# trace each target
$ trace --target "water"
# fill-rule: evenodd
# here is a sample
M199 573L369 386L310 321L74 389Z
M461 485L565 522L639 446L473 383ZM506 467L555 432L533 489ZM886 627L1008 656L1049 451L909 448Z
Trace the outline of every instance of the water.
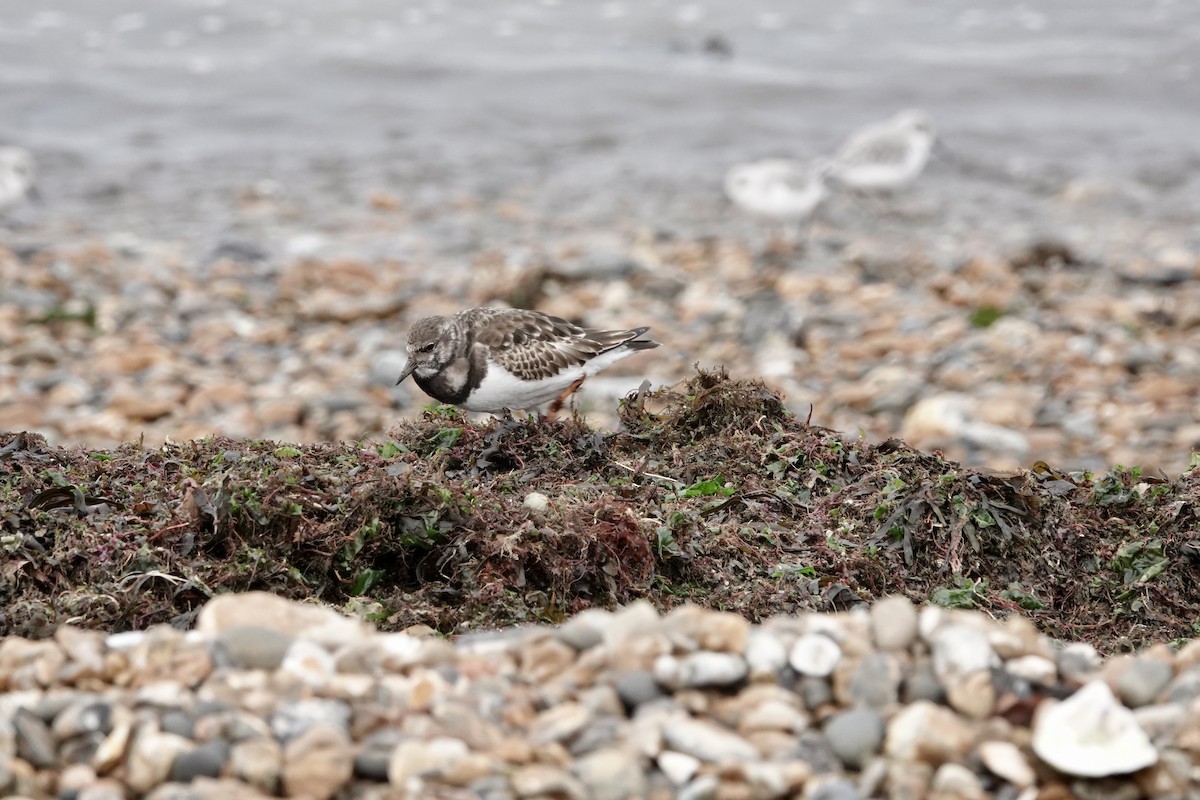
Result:
M514 196L560 221L599 228L630 223L697 234L747 230L720 196L720 176L731 163L761 156L811 157L832 151L851 129L912 105L932 113L951 155L931 167L918 193L936 210L904 225L919 236L1077 226L1082 237L1131 217L1171 238L1194 239L1200 211L1200 2L1070 0L1005 7L949 0L770 2L550 2L330 0L155 0L66 0L45 4L0 1L0 139L34 149L42 165L44 205L25 214L46 236L126 230L145 236L208 240L235 232L255 237L316 227L337 237L370 217L369 194L383 190L415 209L444 207L467 194L487 203ZM237 199L255 185L289 198L291 215L267 223L247 218ZM1082 211L1050 203L1063 187L1083 179L1106 187L1103 202ZM453 240L468 250L490 236L423 222L418 212L411 224L435 245ZM515 237L510 228L494 228L494 237Z

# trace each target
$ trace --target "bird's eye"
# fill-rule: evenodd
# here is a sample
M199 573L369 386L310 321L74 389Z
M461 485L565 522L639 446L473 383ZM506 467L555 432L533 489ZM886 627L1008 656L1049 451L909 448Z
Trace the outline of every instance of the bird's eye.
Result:
M434 351L435 345L434 343L427 343L419 348L417 352L426 353L430 353Z

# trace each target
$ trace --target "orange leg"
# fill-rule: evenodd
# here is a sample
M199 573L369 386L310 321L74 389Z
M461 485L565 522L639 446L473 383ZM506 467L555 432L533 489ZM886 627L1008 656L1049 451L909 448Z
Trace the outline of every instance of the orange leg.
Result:
M560 411L567 400L575 391L577 391L584 381L586 376L579 378L564 390L549 406L547 415L548 419L553 420L558 411Z

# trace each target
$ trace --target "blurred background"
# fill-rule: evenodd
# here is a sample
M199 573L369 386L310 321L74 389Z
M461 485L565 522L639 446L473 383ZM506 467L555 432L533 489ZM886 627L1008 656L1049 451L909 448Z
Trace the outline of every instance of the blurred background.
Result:
M611 425L616 399L645 380L672 384L700 364L766 380L815 423L878 441L893 435L973 464L1102 469L1114 462L1179 472L1200 440L1200 3L1074 0L1016 5L938 0L688 2L209 0L0 2L0 144L25 148L36 159L37 195L0 207L0 430L36 429L53 441L102 447L144 436L147 443L213 433L301 441L376 436L429 401L412 386L391 386L403 363L403 333L416 317L491 302L533 307L595 326L651 325L664 347L625 361L586 386L579 403L598 426ZM809 223L780 227L745 213L722 194L725 171L744 160L830 156L853 131L908 107L926 110L944 147L910 188L875 197L834 191Z

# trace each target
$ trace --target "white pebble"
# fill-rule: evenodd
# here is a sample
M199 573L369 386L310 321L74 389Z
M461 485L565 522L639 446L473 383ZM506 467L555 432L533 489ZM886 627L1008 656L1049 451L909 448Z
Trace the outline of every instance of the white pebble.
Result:
M828 636L822 634L810 633L799 637L791 649L789 660L793 668L801 674L814 677L825 677L831 674L840 660L842 652L840 646Z

